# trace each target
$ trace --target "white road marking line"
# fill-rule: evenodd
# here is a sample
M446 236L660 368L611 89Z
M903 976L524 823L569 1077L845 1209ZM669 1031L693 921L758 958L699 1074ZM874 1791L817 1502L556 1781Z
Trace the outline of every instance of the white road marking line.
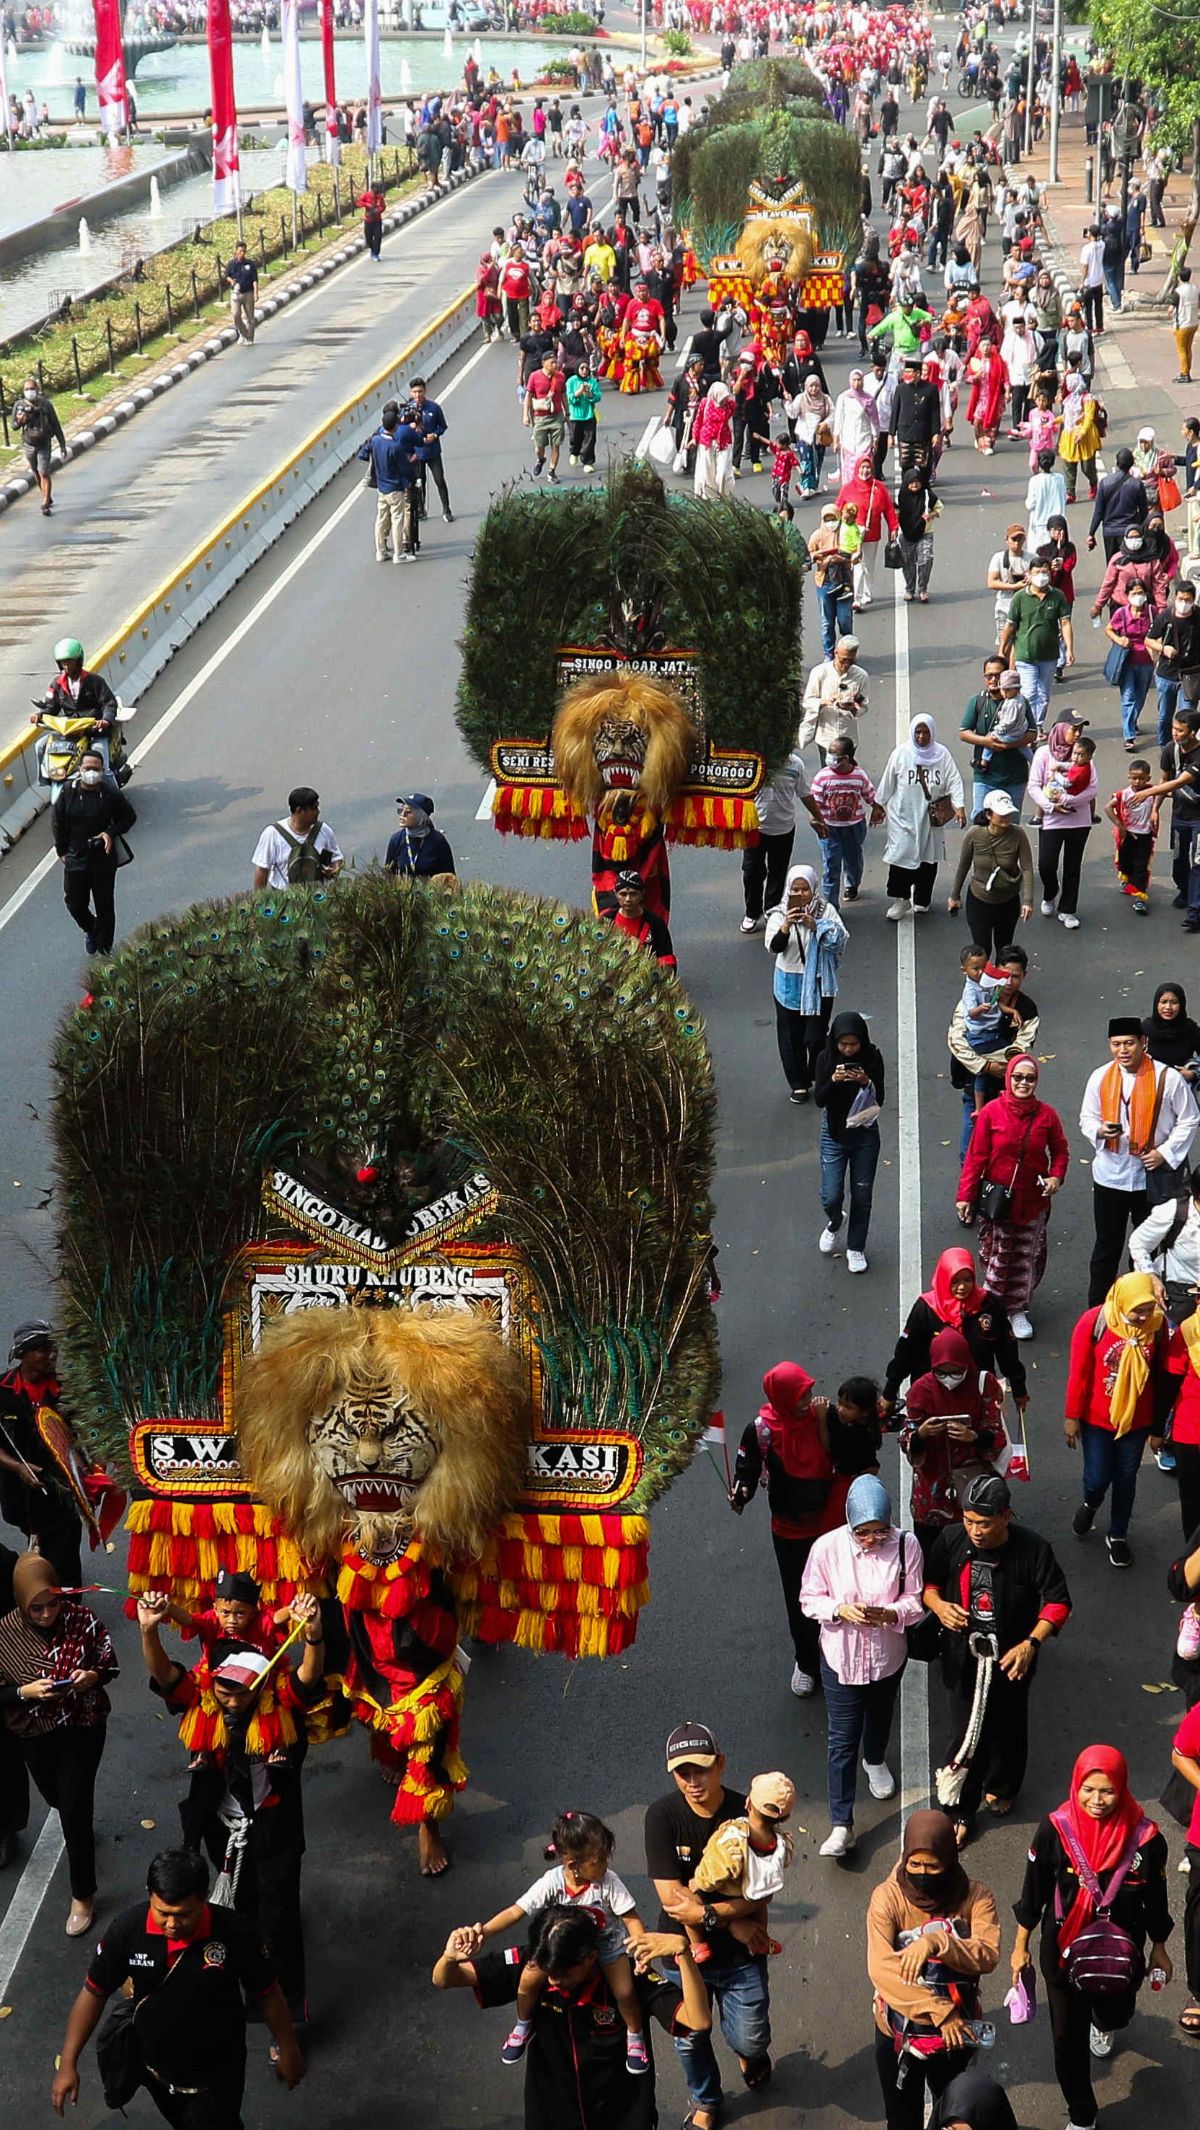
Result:
M921 1183L916 974L916 920L913 916L897 924L897 1096L896 1107L899 1241L898 1294L900 1327L922 1286ZM902 1825L912 1811L924 1808L929 1802L929 1701L927 1668L921 1663L909 1663L903 1675L900 1702L900 1808ZM895 662L895 744L908 742L911 711L909 648L909 609L905 600L903 572L893 574ZM911 1530L912 1471L907 1459L900 1457L899 1525Z
M131 767L139 767L154 747L230 656L244 641L267 610L300 573L339 524L362 499L362 489L356 486L233 632L224 641L130 756ZM59 862L53 850L37 864L30 876L0 909L0 933L9 924ZM462 383L486 353L487 344L483 342L437 396L443 401Z
M52 1810L47 1813L36 1843L14 1892L0 1929L0 2000L7 2000L9 1985L22 1955L65 1846L57 1812Z
M494 801L497 790L496 780L493 778L489 780L474 818L478 822L486 822L492 819Z

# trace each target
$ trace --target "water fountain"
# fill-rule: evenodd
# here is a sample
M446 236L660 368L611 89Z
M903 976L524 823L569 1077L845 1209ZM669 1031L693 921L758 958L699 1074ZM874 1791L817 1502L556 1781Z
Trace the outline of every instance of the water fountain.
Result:
M158 177L152 173L149 182L150 198L149 215L152 220L158 220L163 218L163 209L161 201L160 188Z
M412 74L411 67L407 59L402 57L400 63L400 82L401 92L406 95L412 91Z
M94 58L96 47L93 9L90 0L69 0L61 15L65 30L55 41L51 57L65 52L75 58ZM139 63L146 55L171 49L178 41L173 33L154 30L141 17L131 23L126 15L123 42L127 80L134 80Z
M90 256L92 251L92 243L90 230L86 217L81 217L78 226L78 251L81 256Z
M264 58L268 58L270 53L270 37L268 28L266 22L264 21L261 32L261 50Z
M443 47L443 53L446 60L453 60L453 38L451 30L448 25L444 30Z
M482 44L481 39L477 36L474 41L473 50L473 54L475 61L477 67L482 70L483 61Z
M10 37L7 42L6 49L8 64L14 68L18 60L18 48L14 38Z

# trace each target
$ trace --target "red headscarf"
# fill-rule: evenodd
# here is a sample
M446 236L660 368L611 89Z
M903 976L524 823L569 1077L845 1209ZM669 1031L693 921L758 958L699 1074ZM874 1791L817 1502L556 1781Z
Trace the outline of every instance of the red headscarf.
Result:
M1127 1761L1117 1748L1095 1744L1080 1753L1073 1768L1069 1797L1051 1818L1065 1819L1094 1874L1101 1879L1117 1865L1144 1816L1141 1804L1129 1793ZM1078 1791L1090 1774L1104 1774L1118 1791L1118 1803L1109 1816L1098 1821L1083 1811L1078 1802ZM1058 1932L1060 1956L1090 1920L1095 1906L1086 1888L1081 1884ZM1149 1840L1157 1829L1151 1824L1144 1840Z
M829 1478L833 1470L832 1461L822 1444L815 1416L806 1402L814 1386L814 1378L798 1364L783 1362L766 1371L762 1381L768 1403L759 1409L759 1421L770 1433L771 1445L789 1476L798 1479Z
M959 1247L943 1251L936 1265L931 1289L924 1292L921 1297L943 1323L961 1331L965 1314L975 1314L983 1305L985 1297L977 1282L974 1258L969 1250ZM973 1285L967 1296L960 1298L951 1292L951 1281L963 1271L970 1271Z

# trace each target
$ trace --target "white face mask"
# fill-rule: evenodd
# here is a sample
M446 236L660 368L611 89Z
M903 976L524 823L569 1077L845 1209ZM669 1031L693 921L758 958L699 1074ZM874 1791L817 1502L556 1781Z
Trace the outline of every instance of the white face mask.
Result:
M38 395L36 386L25 386L23 395L26 400L34 401Z
M937 1381L943 1386L947 1388L955 1387L965 1380L966 1371L936 1370L934 1372Z
M1195 600L1175 600L1174 609L1176 615L1183 618L1190 616L1195 610Z
M1049 573L1045 571L1034 571L1031 576L1031 582L1034 588L1047 588L1050 582Z
M1136 613L1142 611L1147 603L1144 598L1131 597L1129 602L1131 610Z
M1130 554L1136 554L1141 552L1143 545L1141 538L1126 541L1126 552Z
M80 780L83 785L90 787L99 786L103 780L103 771L99 769L83 769L80 773Z

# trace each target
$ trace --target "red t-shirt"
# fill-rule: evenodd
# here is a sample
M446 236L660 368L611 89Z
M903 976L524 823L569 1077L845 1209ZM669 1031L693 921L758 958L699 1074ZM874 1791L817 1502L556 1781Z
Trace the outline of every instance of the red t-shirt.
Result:
M1172 1741L1174 1750L1194 1760L1200 1760L1200 1704L1196 1704L1188 1713ZM1191 1845L1200 1846L1200 1791L1193 1792L1193 1809L1188 1831L1188 1840Z
M563 415L565 404L565 380L561 371L556 371L552 377L539 367L529 379L528 388L530 411L533 419L556 419Z
M530 275L528 266L521 258L507 260L502 267L500 277L502 291L507 298L517 302L527 300L530 293Z
M1184 1445L1200 1445L1200 1379L1191 1363L1181 1331L1177 1329L1171 1335L1167 1348L1165 1366L1168 1375L1181 1378L1180 1390L1174 1410L1171 1431L1172 1440Z

